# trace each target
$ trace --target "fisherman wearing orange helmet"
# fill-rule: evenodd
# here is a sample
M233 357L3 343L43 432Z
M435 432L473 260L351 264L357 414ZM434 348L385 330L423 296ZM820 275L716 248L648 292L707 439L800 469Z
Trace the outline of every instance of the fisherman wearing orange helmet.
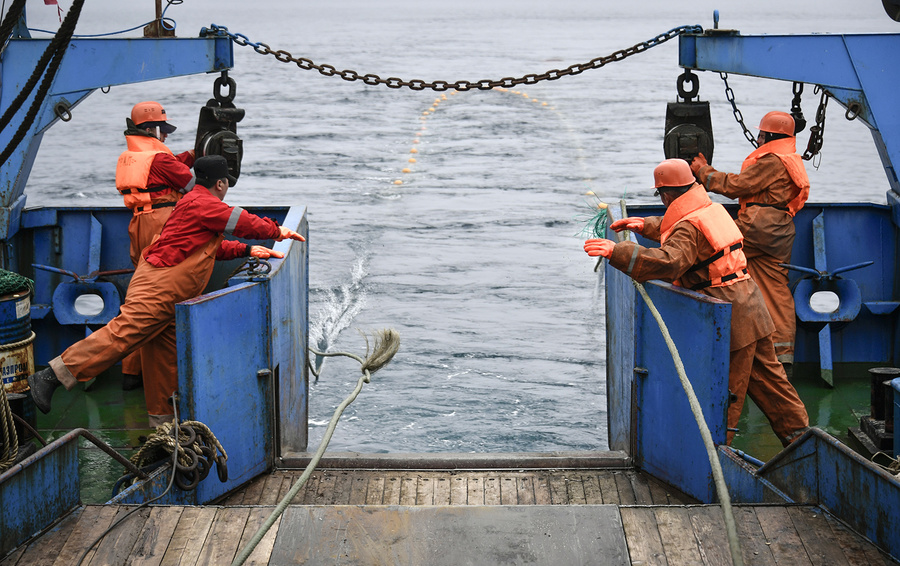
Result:
M801 156L797 154L794 121L790 114L773 110L764 116L759 125L758 148L745 159L739 174L722 173L710 166L702 154L692 159L691 170L708 191L739 200L740 208L736 222L744 237L744 249L750 273L759 286L775 325L774 342L777 356L790 378L793 361L796 324L794 301L788 285L788 270L779 264L790 263L795 231L793 217L804 205L808 197L810 185Z
M119 315L104 326L70 347L49 362L49 366L28 377L31 395L37 408L45 414L50 410L53 393L61 385L70 390L79 382L89 381L138 348L144 349L145 393L150 426L155 427L174 419L173 406L167 401L178 386L175 305L202 293L210 278L216 259L226 260L250 256L262 258L283 257L283 253L260 245L249 245L236 240L224 240L226 233L242 238L305 241L304 237L268 218L260 217L222 202L230 186L227 160L218 154L199 158L195 164L196 184L174 209L159 237L142 252Z
M657 278L732 303L732 323L730 345L729 389L736 399L727 410L728 444L732 441L746 396L750 396L767 417L774 431L785 446L797 439L808 427L808 415L803 404L776 357L772 336L774 326L759 288L748 273L746 258L742 250L744 238L723 206L711 201L701 185L697 184L689 165L683 159L667 159L654 169L655 186L667 210L663 217L629 217L612 223L610 227L613 231L632 230L651 240L660 242L660 248L647 248L630 241L616 242L600 238L587 240L583 247L590 256L603 256L609 260L610 265L640 282Z
M133 107L130 118L126 118L126 128L125 134L127 149L118 159L116 171L116 187L123 196L125 205L134 212L129 225L130 255L133 265L137 266L141 252L161 230L181 195L192 188L195 180L191 171L195 158L194 149L175 155L164 143L168 135L175 131L176 127L168 123L166 111L158 102L146 101L137 104ZM139 350L122 361L123 389L130 390L142 386L141 356Z

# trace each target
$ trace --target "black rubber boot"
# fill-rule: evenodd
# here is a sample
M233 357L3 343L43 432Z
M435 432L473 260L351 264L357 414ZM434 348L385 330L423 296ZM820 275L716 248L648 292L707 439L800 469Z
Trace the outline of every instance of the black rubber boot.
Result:
M49 412L51 408L51 400L55 389L62 384L56 376L51 368L48 367L33 374L27 378L31 394L35 404L40 411L45 414Z
M127 391L133 390L142 387L143 384L142 379L142 375L138 374L122 374L122 390Z

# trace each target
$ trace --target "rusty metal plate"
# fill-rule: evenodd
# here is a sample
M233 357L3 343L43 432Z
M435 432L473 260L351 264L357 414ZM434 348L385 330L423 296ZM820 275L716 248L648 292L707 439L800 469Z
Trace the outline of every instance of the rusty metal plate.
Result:
M630 564L623 527L618 508L613 505L583 505L579 506L506 506L414 507L392 506L290 506L282 519L270 559L271 564L340 565L400 564L417 565L516 564L575 564L602 563L607 565Z

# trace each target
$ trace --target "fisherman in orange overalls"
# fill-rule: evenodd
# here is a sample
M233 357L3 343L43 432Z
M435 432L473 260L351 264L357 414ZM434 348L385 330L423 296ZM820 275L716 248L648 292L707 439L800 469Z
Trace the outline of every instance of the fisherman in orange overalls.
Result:
M750 274L759 287L775 325L773 339L778 360L782 363L790 379L792 373L796 324L794 300L788 285L788 270L779 264L790 263L795 231L793 217L804 205L808 197L810 185L801 156L797 154L794 121L789 113L774 111L766 114L759 123L758 148L745 159L739 174L722 173L710 166L702 154L692 159L691 168L698 180L709 191L739 200L740 208L736 223L744 237L744 250Z
M630 217L615 222L609 227L615 231L631 230L660 243L660 248L646 248L630 241L616 242L602 238L586 240L584 248L589 255L606 257L612 266L640 282L659 279L732 303L732 323L731 327L729 389L736 399L727 410L727 443L731 444L746 396L750 396L766 416L784 447L796 440L808 427L808 415L803 404L776 357L772 337L774 326L758 287L748 272L746 259L742 251L743 236L722 205L711 202L703 187L696 183L689 165L682 159L667 159L654 169L655 186L667 210L663 217Z
M164 144L168 135L176 130L175 126L168 123L165 109L157 102L147 101L136 104L132 109L131 118L127 118L125 135L127 150L118 157L116 172L116 188L123 196L125 206L132 210L133 215L129 224L130 254L133 265L137 267L141 253L161 231L178 200L194 186L194 177L191 169L196 155L193 149L176 155ZM122 359L123 390L133 390L142 385L141 349Z
M277 224L274 220L256 216L238 207L231 207L222 201L229 187L227 161L220 155L200 157L195 163L196 185L175 207L160 236L142 252L119 315L103 327L70 347L50 362L48 367L28 377L32 397L38 409L45 413L50 410L52 394L60 384L71 390L77 382L90 380L138 348L143 348L144 389L150 424L154 427L174 419L173 406L167 401L177 387L175 304L200 295L210 278L216 258L224 260L248 256L264 258L283 257L282 253L265 247L223 239L226 233L244 238L305 241L302 235Z

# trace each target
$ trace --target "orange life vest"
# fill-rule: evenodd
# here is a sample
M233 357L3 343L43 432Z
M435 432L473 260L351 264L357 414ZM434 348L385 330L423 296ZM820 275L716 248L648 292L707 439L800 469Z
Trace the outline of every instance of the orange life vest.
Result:
M131 135L126 135L127 150L121 154L118 159L116 171L116 188L123 195L125 206L132 210L135 215L147 213L151 211L153 207L151 200L154 193L173 190L168 186L148 187L149 173L153 160L158 153L166 153L173 155L167 146L157 139L149 136ZM166 206L173 206L173 203L162 203Z
M695 184L692 188L675 200L667 209L660 226L661 234L660 243L663 244L677 224L683 221L688 221L698 229L714 249L714 255L692 266L687 273L708 266L710 279L692 286L691 290L698 290L708 287L722 287L750 278L747 268L747 262L742 249L743 236L731 217L722 205L711 201L701 185Z
M797 188L796 193L787 205L787 212L793 217L804 205L809 195L810 183L801 156L796 153L796 137L789 137L774 140L759 147L746 158L742 165L742 171L757 162L760 157L770 154L774 154L781 160ZM748 198L740 198L739 202L743 210L750 203Z

